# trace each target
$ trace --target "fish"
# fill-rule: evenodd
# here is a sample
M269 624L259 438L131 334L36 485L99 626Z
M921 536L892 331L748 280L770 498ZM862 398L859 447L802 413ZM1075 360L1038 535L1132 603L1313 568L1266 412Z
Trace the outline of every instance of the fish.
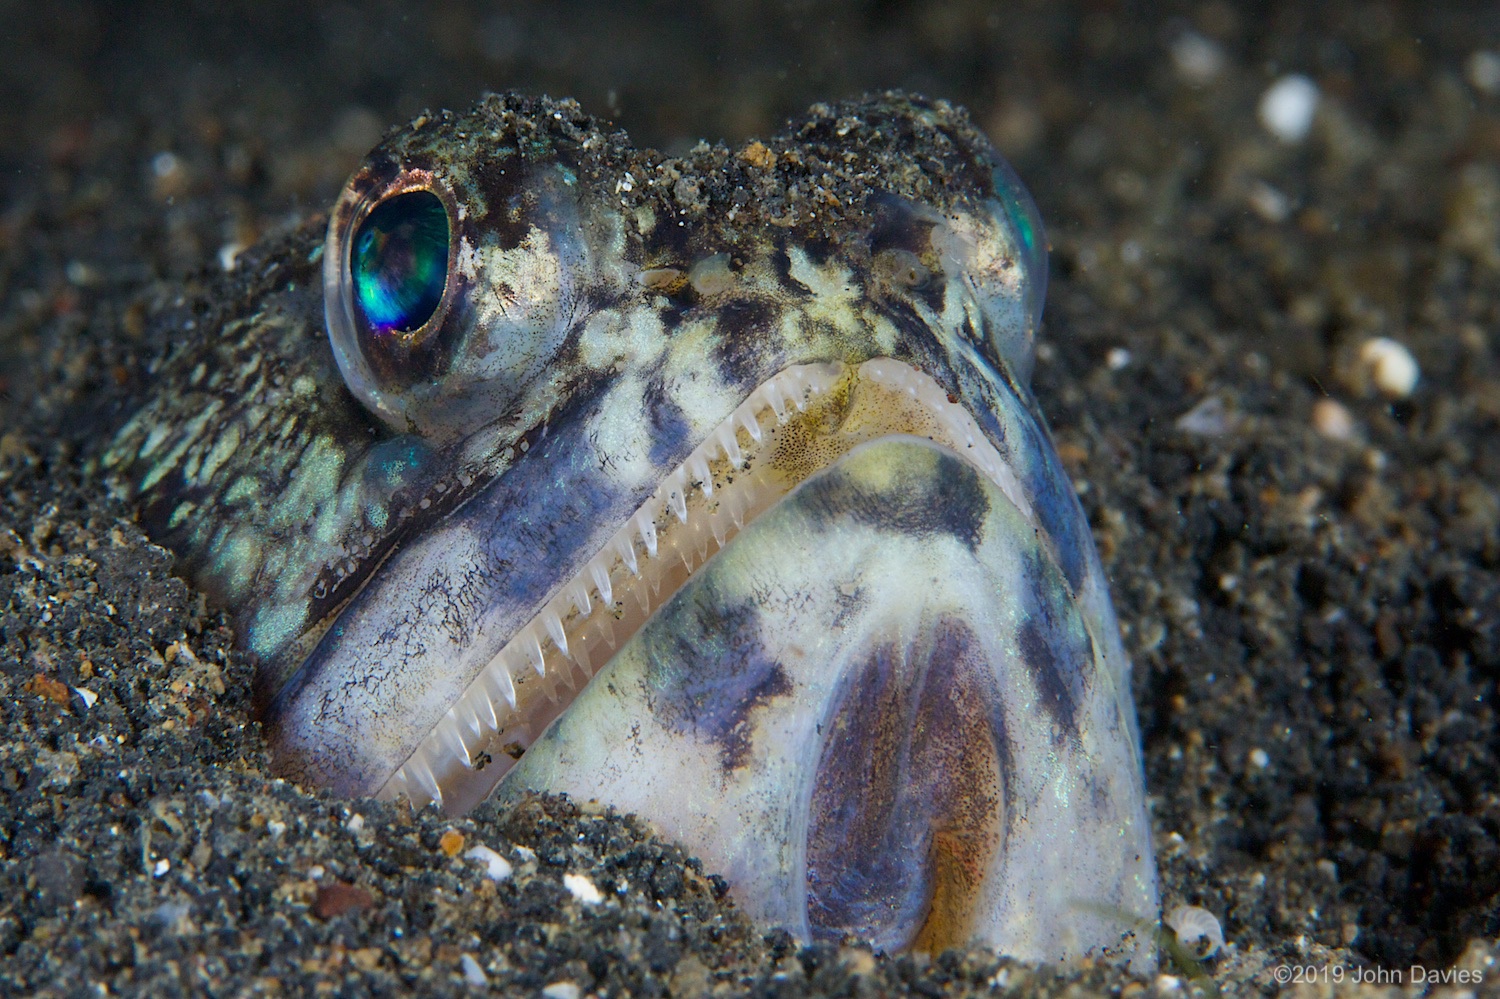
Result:
M255 704L278 774L343 795L401 798L461 815L483 800L559 792L638 813L723 875L744 912L805 940L856 937L888 951L985 944L1024 960L1110 959L1149 970L1159 901L1128 659L1086 518L1029 385L1047 278L1047 238L1027 190L961 108L894 91L812 108L773 137L737 149L703 143L680 157L638 148L567 100L492 94L467 112L428 113L389 133L356 170L327 216L244 258L239 274L171 333L146 397L105 446L101 464L154 540L175 552L179 572L234 618L240 643L256 661Z

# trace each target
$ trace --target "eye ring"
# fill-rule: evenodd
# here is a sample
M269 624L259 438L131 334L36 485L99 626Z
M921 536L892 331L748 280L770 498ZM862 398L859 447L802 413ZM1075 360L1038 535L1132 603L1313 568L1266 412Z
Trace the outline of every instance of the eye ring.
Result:
M447 185L429 170L410 168L391 174L371 164L352 176L331 213L324 252L325 321L336 361L351 391L395 427L404 424L403 407L397 402L399 388L430 375L441 331L457 294L458 216L455 199Z

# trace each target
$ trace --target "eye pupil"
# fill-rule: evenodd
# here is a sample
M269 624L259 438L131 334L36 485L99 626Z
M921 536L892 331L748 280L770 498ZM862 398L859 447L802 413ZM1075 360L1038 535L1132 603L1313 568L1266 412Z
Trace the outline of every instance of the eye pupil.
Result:
M409 333L422 327L440 306L447 278L449 222L443 202L430 191L413 191L390 197L373 208L360 225L353 240L350 265L355 301L371 333Z

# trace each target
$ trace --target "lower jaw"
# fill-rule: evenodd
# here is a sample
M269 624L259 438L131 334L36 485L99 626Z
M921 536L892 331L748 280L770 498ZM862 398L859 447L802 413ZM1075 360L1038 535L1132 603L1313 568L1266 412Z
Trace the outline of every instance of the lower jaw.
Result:
M896 435L918 435L948 448L979 469L1024 512L1029 508L1009 467L965 411L935 381L902 362L876 358L857 366L837 362L789 367L755 390L663 483L576 576L557 591L542 610L502 647L377 795L383 798L405 797L418 806L434 801L451 815L463 814L483 800L524 752L622 645L699 569L747 525L809 477L865 442Z

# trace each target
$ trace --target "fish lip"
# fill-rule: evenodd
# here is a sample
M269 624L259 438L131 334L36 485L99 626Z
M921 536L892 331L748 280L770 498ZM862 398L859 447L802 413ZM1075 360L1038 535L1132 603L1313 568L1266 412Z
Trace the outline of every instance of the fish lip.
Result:
M995 483L1029 520L1031 506L1014 471L960 402L932 378L902 360L877 358L857 364L836 361L789 366L761 384L669 474L592 558L554 590L543 606L498 649L401 765L381 785L375 796L436 803L450 814L463 814L490 794L513 763L640 628L718 551L730 544L745 525L785 497L796 486L866 440L913 433L950 448ZM841 407L843 443L804 459L766 457L775 438ZM857 398L859 405L891 410L890 425L862 436L844 429ZM795 467L777 487L753 481L752 470ZM613 633L608 617L623 625L624 636ZM593 612L595 604L609 604L609 611Z

